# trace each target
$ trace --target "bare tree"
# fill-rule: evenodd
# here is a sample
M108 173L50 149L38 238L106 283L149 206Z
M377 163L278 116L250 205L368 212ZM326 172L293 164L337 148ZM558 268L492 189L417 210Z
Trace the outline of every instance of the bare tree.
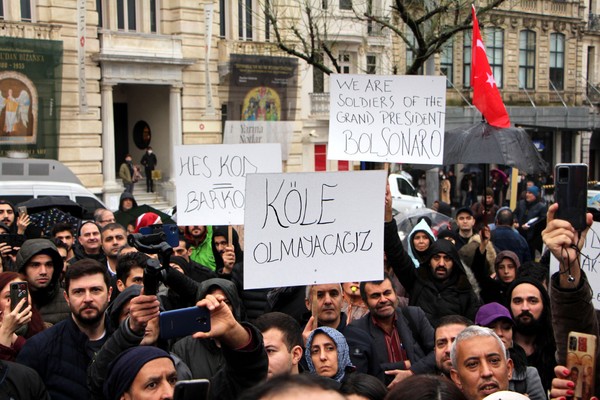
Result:
M411 62L406 65L405 74L416 74L430 57L441 51L444 45L459 32L472 29L471 6L472 0L392 0L387 9L379 9L373 6L373 0L352 1L344 0L351 5L355 20L370 23L372 29L388 30L401 39L413 55ZM342 71L335 54L336 36L335 26L339 26L340 15L331 12L331 0L305 0L292 2L284 0L262 0L264 13L275 37L275 41L281 50L300 58L327 74ZM490 0L476 10L480 18L490 11L498 7L507 0Z

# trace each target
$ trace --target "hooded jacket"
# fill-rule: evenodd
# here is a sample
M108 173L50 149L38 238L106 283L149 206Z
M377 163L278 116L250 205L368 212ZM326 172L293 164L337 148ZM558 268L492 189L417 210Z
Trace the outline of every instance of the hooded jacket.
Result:
M119 202L119 206L118 211L122 212L126 211L123 208L123 201L127 199L128 199L132 200L133 204L133 207L137 207L138 205L134 197L131 193L127 192L123 192L120 197Z
M64 298L63 294L64 290L60 286L59 280L62 270L63 261L54 243L47 239L30 239L25 242L17 254L15 263L18 272L26 276L25 270L28 262L35 256L39 254L45 254L51 257L54 267L50 282L46 288L35 290L30 290L33 303L40 313L44 322L55 324L63 319L68 318L70 314L70 310Z
M430 246L437 240L431 228L425 220L420 220L422 221L418 222L408 235L407 246L407 250L408 254L412 259L417 269L427 254L427 250L422 252L418 252L414 247L413 241L413 237L419 232L425 232L428 236L430 240Z
M384 248L389 264L403 286L409 294L409 305L421 307L432 325L436 326L439 319L444 316L454 314L462 315L473 320L480 304L464 270L455 246L450 241L444 240L436 241L430 246L426 260L417 269L409 255L404 250L398 235L396 221L385 222L384 239ZM434 276L430 264L431 257L439 253L443 253L449 256L453 262L453 267L449 278L444 281L439 281Z
M225 360L220 347L211 339L194 339L191 335L178 341L173 345L172 352L179 357L188 365L192 373L194 379L204 378L208 379L214 376L224 366ZM230 281L219 278L205 280L199 287L197 293L197 300L203 299L211 290L217 288L222 290L232 306L232 313L237 321L243 321L241 303L234 284Z

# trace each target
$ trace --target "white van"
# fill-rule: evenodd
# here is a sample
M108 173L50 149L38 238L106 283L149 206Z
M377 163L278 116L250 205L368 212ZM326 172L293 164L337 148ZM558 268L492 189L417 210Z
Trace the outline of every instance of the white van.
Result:
M56 160L8 158L0 158L0 199L9 201L15 205L30 199L49 196L64 197L77 203L84 208L84 219L91 219L94 209L106 207L99 198L83 186L78 178L68 167Z
M426 207L425 206L423 199L419 192L403 174L390 174L388 180L392 197L392 206L396 211L404 214L411 210L417 209Z

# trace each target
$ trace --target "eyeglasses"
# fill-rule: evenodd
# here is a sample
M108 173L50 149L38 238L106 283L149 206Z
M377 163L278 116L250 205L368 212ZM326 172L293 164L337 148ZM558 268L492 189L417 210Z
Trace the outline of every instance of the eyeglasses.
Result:
M103 223L115 223L116 221L116 219L114 218L110 218L112 219L101 220L98 222Z

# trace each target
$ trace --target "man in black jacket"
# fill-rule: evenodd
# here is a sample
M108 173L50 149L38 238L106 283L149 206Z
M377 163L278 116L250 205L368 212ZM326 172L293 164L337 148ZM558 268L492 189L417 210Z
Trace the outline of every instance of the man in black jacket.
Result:
M386 215L384 231L384 249L388 263L392 268L399 281L409 294L409 305L421 307L432 325L437 325L437 321L443 316L457 314L473 320L480 303L469 281L455 246L449 240L438 240L430 246L428 256L418 269L404 249L400 240L396 223L392 216L391 201L391 195L388 190L386 197Z
M148 146L146 152L142 158L141 163L145 169L146 182L147 188L147 192L154 192L152 176L152 172L157 164L157 157L153 152L152 147Z
M71 310L71 317L30 338L17 356L17 361L34 369L40 374L53 400L89 399L90 395L86 382L88 366L95 352L99 350L111 333L110 325L105 315L111 292L106 267L91 259L85 259L75 263L68 268L65 277L66 292L64 296Z
M385 276L383 281L361 282L360 291L363 300L369 309L369 313L347 326L344 333L350 349L350 357L358 372L367 373L376 377L388 385L390 389L396 384L413 374L430 373L435 370L434 345L434 330L421 309L417 307L409 307L397 308L397 297L389 277Z

